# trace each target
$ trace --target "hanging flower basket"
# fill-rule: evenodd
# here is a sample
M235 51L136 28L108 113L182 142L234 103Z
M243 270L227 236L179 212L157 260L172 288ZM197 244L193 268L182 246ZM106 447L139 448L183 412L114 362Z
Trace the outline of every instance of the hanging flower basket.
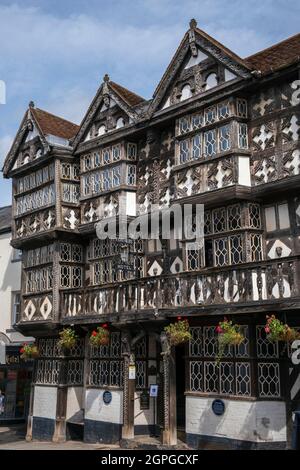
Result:
M24 360L28 360L37 358L39 356L39 352L37 346L33 344L30 344L24 343L20 349L21 356L20 357Z
M93 331L92 332L90 338L90 344L97 347L101 346L105 346L109 345L109 333L108 326L109 325L105 324L104 325L97 327L97 329Z
M175 346L188 342L192 338L189 325L188 320L180 320L175 323L172 323L164 328L165 331L169 342L170 346Z
M64 350L69 350L73 348L75 346L78 339L78 335L76 334L74 329L70 328L64 328L63 330L59 332L59 336L60 338L58 341L58 347Z
M275 317L275 314L270 316L266 316L267 322L265 326L265 331L267 335L267 340L274 342L280 341L281 342L292 342L297 339L300 339L300 333L296 329L292 328L285 324Z
M222 357L223 357L226 346L231 346L240 345L244 341L245 337L241 332L241 328L239 324L234 324L225 317L223 321L219 323L217 327L216 326L216 331L218 335L218 350L217 361L219 362Z

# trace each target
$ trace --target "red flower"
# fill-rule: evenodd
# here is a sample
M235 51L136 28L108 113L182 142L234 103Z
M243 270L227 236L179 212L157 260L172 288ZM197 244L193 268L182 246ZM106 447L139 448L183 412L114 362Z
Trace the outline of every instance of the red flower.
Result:
M92 334L92 336L97 336L97 332L95 331L93 331Z
M216 328L216 332L219 334L223 332L223 330L219 324Z
M177 316L177 319L178 321L182 319L182 317L181 316Z
M23 347L20 349L20 353L23 354L25 351Z
M270 332L270 327L268 326L265 327L265 331L268 335Z
M108 324L106 323L101 326L104 328L108 328Z

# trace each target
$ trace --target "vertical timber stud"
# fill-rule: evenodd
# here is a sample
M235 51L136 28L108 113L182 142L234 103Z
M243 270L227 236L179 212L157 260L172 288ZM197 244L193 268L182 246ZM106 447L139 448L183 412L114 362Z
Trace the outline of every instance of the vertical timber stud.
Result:
M123 400L123 417L122 438L126 439L130 439L134 438L134 405L135 383L135 379L129 379L129 368L132 363L135 364L134 358L134 354L131 354L131 336L129 332L125 332L122 336L122 341L124 348L123 356L124 358L124 377Z
M62 360L58 387L57 388L57 395L56 416L55 429L53 438L53 442L66 442L66 421L67 399L68 392L67 379L67 374L68 362L65 356Z
M35 387L34 382L35 371L35 367L34 366L33 377L30 387L30 394L29 409L27 421L26 441L31 441L32 439L32 433L33 417L33 413L34 395L34 391Z
M170 348L165 333L161 333L161 338L163 361L164 398L164 428L162 436L162 444L171 446L177 445L177 426L176 403L176 369L175 348Z

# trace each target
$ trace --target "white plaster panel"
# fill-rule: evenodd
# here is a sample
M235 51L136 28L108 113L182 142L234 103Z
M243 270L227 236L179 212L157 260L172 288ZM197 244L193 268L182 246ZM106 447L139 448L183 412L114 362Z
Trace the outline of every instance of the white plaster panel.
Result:
M286 427L285 404L281 402L262 401L258 402L228 400L224 399L225 407L225 413L221 416L216 416L211 409L213 398L193 397L188 396L186 400L186 433L212 436L257 442L272 441L286 441Z
M126 195L126 215L131 216L136 216L136 194L133 192L127 192Z
M35 386L34 395L33 416L37 417L41 417L45 418L54 419L56 418L57 392L57 388L55 387L39 386Z
M106 390L98 389L89 389L86 391L85 418L91 420L107 422L115 423L119 423L119 424L123 422L123 392L119 390L110 390L112 394L112 400L110 404L106 405L103 401L103 392Z
M84 391L83 387L69 387L68 390L67 400L67 404L66 419L70 418L81 409L83 408L83 393Z
M238 181L240 185L251 186L250 164L250 162L249 157L239 156L238 159L239 172Z

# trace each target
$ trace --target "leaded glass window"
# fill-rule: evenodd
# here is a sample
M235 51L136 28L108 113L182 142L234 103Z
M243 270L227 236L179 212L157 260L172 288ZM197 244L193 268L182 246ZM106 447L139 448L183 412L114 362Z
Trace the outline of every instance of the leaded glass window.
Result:
M243 149L247 149L248 147L248 129L247 124L243 123L239 123L239 140L238 138L239 144L239 148Z
M219 128L219 148L220 152L222 152L230 150L231 146L230 133L230 125L226 125Z
M180 154L180 163L184 163L188 161L189 159L189 140L184 140L179 143Z
M204 134L205 156L208 157L214 156L216 153L216 130L214 129L212 130L210 130L204 133Z
M196 134L192 139L192 158L195 160L200 158L201 156L202 151L201 147L202 143L201 134Z

